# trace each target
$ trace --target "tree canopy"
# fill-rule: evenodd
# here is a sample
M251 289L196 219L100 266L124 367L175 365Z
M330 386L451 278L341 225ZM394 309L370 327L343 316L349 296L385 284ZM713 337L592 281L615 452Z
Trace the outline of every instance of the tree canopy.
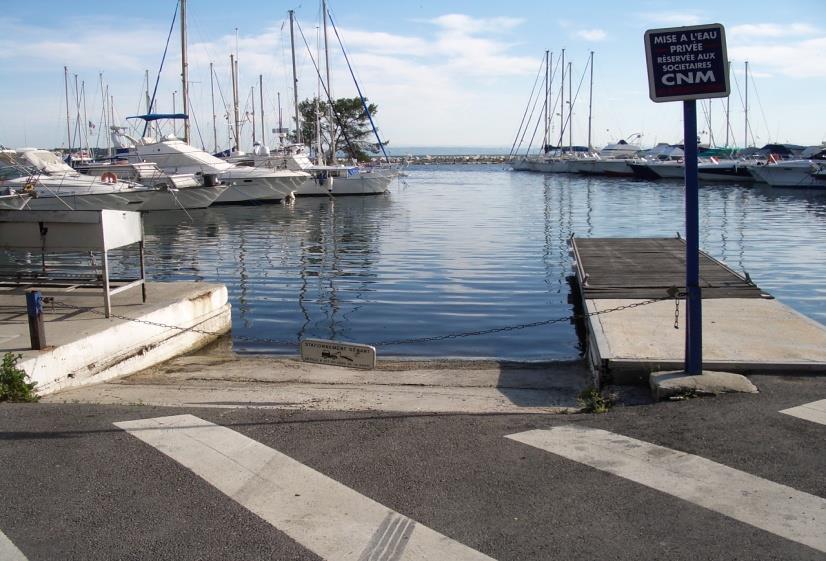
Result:
M299 111L302 119L301 128L302 139L305 144L314 145L317 137L316 130L317 123L320 123L320 133L323 153L327 162L332 161L330 146L334 147L336 153L342 153L359 161L368 161L371 154L379 153L380 148L374 137L370 122L360 98L337 98L333 104L334 114L332 126L328 118L328 103L317 98L307 99L299 103ZM377 105L364 99L371 116L375 116L378 110ZM385 140L381 140L384 145L389 143Z

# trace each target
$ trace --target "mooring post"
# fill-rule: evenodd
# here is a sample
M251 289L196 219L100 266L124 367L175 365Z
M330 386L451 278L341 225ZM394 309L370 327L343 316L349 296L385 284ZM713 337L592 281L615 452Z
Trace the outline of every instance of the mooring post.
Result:
M684 152L685 172L686 268L686 283L687 299L685 373L691 375L698 375L702 373L702 309L701 290L699 284L699 204L697 144L696 100L684 100Z
M46 347L46 341L43 314L43 301L41 293L36 290L30 290L26 292L26 299L28 320L31 344L31 348L35 350L41 350Z

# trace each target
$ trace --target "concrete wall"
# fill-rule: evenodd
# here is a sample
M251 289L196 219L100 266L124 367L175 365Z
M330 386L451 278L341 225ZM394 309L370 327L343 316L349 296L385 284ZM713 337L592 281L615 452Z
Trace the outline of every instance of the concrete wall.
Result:
M128 315L141 320L101 319L87 320L101 324L98 329L88 330L77 339L38 353L33 357L26 357L17 364L36 382L38 394L43 395L64 389L103 381L131 374L206 345L231 329L231 310L225 285L197 283L198 288L182 295L174 293L168 301L157 302L142 313ZM196 329L200 332L168 328L144 322ZM114 314L122 313L116 307Z

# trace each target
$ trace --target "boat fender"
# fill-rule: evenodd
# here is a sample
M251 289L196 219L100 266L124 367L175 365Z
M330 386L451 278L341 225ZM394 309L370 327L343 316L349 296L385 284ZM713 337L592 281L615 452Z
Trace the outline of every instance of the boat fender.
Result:
M101 175L101 182L107 184L113 184L117 182L117 176L112 172L106 172Z

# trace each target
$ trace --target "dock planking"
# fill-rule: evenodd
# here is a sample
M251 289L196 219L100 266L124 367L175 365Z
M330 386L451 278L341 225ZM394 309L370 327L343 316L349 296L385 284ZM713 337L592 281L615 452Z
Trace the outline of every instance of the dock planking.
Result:
M579 294L586 317L587 355L597 385L605 383L647 383L650 372L682 368L685 348L685 314L683 305L669 297L669 289L676 287L681 293L685 286L685 242L678 238L572 238L570 242ZM707 369L742 373L769 372L777 374L826 373L826 327L777 301L748 279L701 251L700 278L703 301L703 366Z
M668 288L675 287L684 293L686 272L685 241L679 238L574 238L570 239L581 287L586 299L648 299L668 296ZM700 258L700 284L703 298L763 298L770 297L757 286L719 261L702 252Z

